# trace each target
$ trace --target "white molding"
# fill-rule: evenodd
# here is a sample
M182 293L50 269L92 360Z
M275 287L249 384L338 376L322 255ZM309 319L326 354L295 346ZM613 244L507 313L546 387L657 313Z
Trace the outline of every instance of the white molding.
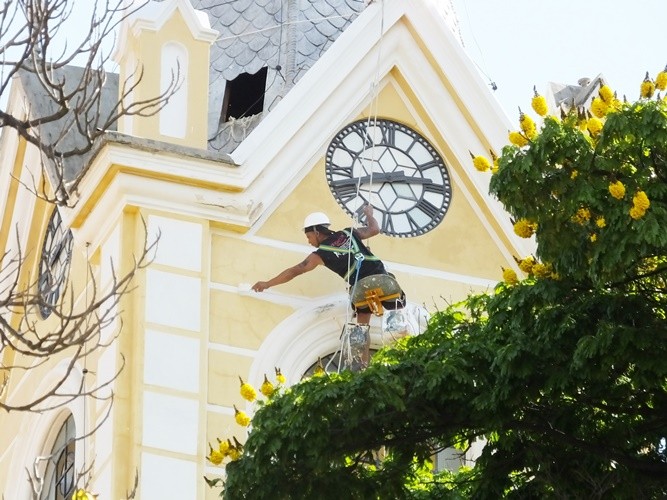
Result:
M297 383L307 369L321 357L327 356L341 347L341 335L346 324L354 322L350 315L349 302L346 294L340 294L336 300L327 300L313 301L310 307L301 309L282 321L271 331L262 344L249 371L248 381L258 387L262 382L265 373L270 377L276 367L280 368L288 386ZM421 321L428 316L424 308L408 302L405 309L408 316L410 330L415 334L420 333ZM382 334L382 317L371 316L371 347L377 349L384 345Z
M347 294L341 294L335 299L313 300L309 307L300 309L285 319L274 328L262 343L249 372L248 378L251 384L261 385L265 373L271 375L275 367L279 367L285 376L288 386L298 382L307 368L317 361L318 356L323 357L340 348L343 328L348 322L353 323ZM382 346L381 330L382 326L382 317L371 316L371 345L375 348ZM408 309L413 309L414 305L407 305Z
M145 308L144 317L146 322L200 333L202 322L201 301L202 293L202 279L150 268L149 268L146 271L145 294Z
M199 399L183 397L165 394L150 390L144 390L142 405L142 446L193 456L197 456L199 432Z
M139 482L139 493L138 498L148 499L190 499L197 498L197 493L201 479L198 475L197 463L195 462L144 451L141 454L141 472Z
M208 348L210 351L214 351L227 353L246 357L253 358L256 356L257 351L251 349L243 348L232 346L225 344L210 341L208 344Z
M135 1L130 3L141 5L138 10L123 20L118 38L119 42L111 56L114 61L119 62L124 54L128 32L132 32L134 36L138 36L142 30L159 31L165 23L177 9L180 11L193 37L197 40L212 43L216 41L219 35L218 31L210 28L210 23L207 15L204 11L195 10L188 0L166 0L161 2L152 0L144 5ZM138 7L135 5L131 5L130 10Z

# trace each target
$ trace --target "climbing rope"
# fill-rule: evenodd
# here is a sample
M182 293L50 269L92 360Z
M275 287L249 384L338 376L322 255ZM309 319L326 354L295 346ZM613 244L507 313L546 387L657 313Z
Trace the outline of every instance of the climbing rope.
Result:
M372 124L374 129L377 123L379 104L379 78L385 27L384 22L385 14L384 1L381 1L380 30L380 36L374 77L370 87L371 102L365 128L366 139L363 143L363 147L359 157L362 167L369 172L369 181L367 189L367 202L372 205L372 193L374 166L376 162L376 133L369 134ZM337 370L340 370L344 358L343 354L347 354L347 359L351 359L351 351L349 325L353 325L352 320L353 314L351 300L348 300L346 311L346 321L341 335L340 360ZM347 241L348 269L351 269L352 263L354 240L354 229L359 226L359 211L353 215L353 226ZM351 287L349 279L346 290L351 299L358 281L359 273L365 256L359 252L355 252L354 257L356 261L356 275ZM361 176L359 174L356 185L356 198L359 199L361 191ZM369 143L371 151L370 160L370 168L367 168L366 150Z

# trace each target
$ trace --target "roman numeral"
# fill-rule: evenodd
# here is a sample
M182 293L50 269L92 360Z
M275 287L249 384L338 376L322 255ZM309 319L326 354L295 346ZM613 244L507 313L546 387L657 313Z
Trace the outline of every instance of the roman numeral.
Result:
M383 144L392 146L395 145L395 136L396 130L392 127L386 125L382 127L382 134Z
M434 193L441 195L444 195L445 190L443 185L441 185L434 183L424 183L423 186L424 191Z
M407 213L407 218L412 232L415 233L420 229L420 226L413 218L410 213Z
M330 175L341 176L348 178L351 178L353 174L352 166L342 166L333 164L328 168L328 172Z
M422 171L428 170L432 168L440 168L440 164L441 163L436 160L432 160L425 163L418 165L418 168Z
M383 213L382 226L382 232L385 233L394 233L395 231L394 224L392 219L389 214Z
M418 204L416 208L420 210L425 214L431 219L436 219L441 211L437 207L430 203L429 201L422 199Z
M334 186L336 193L343 202L346 202L356 197L357 193L357 188L356 184L348 184L350 185Z

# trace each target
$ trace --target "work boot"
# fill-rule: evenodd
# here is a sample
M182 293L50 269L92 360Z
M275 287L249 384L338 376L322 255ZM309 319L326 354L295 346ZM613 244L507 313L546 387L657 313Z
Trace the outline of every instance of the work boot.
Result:
M352 371L357 372L366 368L368 364L370 353L370 340L369 325L349 325L349 350L345 349L343 363L343 367Z
M382 327L382 337L384 343L389 343L397 340L407 335L408 333L408 320L406 312L402 309L397 309L395 310L386 310L383 316Z

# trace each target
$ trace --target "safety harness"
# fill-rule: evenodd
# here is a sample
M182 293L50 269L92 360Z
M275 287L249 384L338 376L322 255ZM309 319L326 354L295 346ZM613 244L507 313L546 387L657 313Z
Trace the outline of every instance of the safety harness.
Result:
M381 259L373 255L366 255L361 252L358 244L350 231L343 229L342 232L346 234L349 240L349 244L345 247L336 247L325 245L320 245L317 249L345 254L351 254L354 258L349 260L349 266L347 272L343 277L347 282L350 276L356 271L358 273L360 269L361 265L364 260L373 261L377 261Z

